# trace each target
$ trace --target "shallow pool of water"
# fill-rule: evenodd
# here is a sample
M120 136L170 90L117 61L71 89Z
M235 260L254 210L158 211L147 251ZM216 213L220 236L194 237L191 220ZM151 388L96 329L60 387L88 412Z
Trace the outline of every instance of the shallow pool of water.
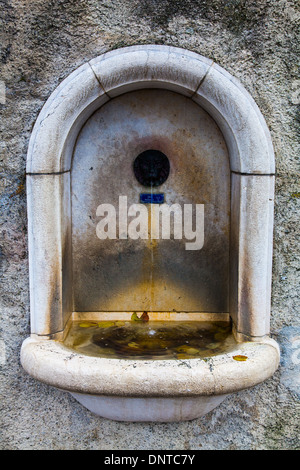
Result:
M73 323L64 342L65 346L83 354L99 357L123 359L179 359L206 358L232 350L235 344L231 331L231 325L226 322L210 322L150 321L146 322L124 321L105 321L99 322L79 321Z

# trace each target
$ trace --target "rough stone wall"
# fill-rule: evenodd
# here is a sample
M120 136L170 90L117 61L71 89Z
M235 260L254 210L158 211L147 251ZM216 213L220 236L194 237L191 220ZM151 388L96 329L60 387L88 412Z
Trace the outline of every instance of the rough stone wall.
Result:
M300 101L297 62L299 55L299 5L297 0L105 0L101 1L91 0L0 0L0 64L1 151L0 156L1 237L0 254L1 272L0 301L0 367L1 449L285 449L299 449L300 343L299 306L299 130L297 116ZM124 46L149 43L167 44L192 50L212 59L240 80L256 101L266 120L272 135L277 167L275 213L271 332L280 344L282 351L281 365L275 376L260 385L229 397L217 408L202 418L191 422L170 424L149 424L119 423L102 419L91 414L68 394L39 383L29 377L20 366L19 353L22 342L29 334L30 328L25 171L26 153L31 130L42 106L56 86L77 67L103 52Z

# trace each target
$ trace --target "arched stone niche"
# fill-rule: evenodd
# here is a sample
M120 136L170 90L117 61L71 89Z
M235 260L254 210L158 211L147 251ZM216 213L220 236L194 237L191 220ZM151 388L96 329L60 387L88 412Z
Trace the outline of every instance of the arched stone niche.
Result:
M278 364L279 354L277 344L268 338L270 319L273 216L275 163L271 138L263 116L251 96L236 79L212 61L193 52L167 46L147 45L129 47L105 53L80 67L64 80L48 99L38 117L29 143L27 165L28 221L31 315L31 340L25 341L22 350L22 363L26 370L40 380L73 392L121 396L127 391L114 389L108 372L106 378L107 387L88 386L83 374L78 379L78 371L72 375L71 383L66 383L66 374L61 370L57 379L51 379L51 347L58 348L57 343L45 346L44 339L56 340L62 337L73 312L71 211L70 178L74 145L83 125L93 113L111 100L125 93L143 89L164 89L186 96L207 112L218 125L226 142L230 161L231 183L230 240L230 307L228 312L233 324L233 331L238 342L250 341L268 350L264 358L264 371L255 352L252 366L255 373L246 371L244 384L239 383L240 365L234 364L233 383L225 385L222 381L228 374L225 367L218 377L220 383L211 389L207 379L207 389L191 387L189 392L180 392L180 396L223 394L253 385L272 375ZM162 397L171 394L170 387L164 388L160 378L155 385L143 386L143 396L152 394L151 390L161 390ZM98 364L87 366L89 378L99 376ZM139 382L132 379L129 396L138 396ZM140 364L141 378L153 373L154 380L157 375L155 369L146 373ZM62 362L65 353L60 349Z

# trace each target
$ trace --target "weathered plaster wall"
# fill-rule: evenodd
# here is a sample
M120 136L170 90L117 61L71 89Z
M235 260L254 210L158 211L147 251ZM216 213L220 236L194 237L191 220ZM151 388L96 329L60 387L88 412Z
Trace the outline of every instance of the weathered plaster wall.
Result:
M0 0L1 31L0 36L0 74L1 150L0 155L1 239L0 252L1 274L0 299L0 367L1 449L263 449L299 449L300 343L299 296L299 130L297 118L300 100L297 62L299 55L299 7L296 0L201 0L195 1L139 0L57 0ZM239 79L256 101L266 120L271 132L275 150L277 171L276 188L271 331L282 348L281 366L273 378L260 385L227 398L219 407L201 419L192 422L171 424L149 424L119 423L95 417L68 395L31 379L20 366L19 352L22 341L30 334L26 214L25 161L30 132L42 106L56 86L77 67L105 51L128 45L147 43L167 44L192 50L212 59Z

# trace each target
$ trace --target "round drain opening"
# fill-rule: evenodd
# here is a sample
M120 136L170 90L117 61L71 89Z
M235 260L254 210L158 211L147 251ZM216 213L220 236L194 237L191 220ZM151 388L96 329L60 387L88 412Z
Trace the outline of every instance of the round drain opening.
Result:
M155 187L159 186L164 183L167 179L169 175L170 169L170 165L169 160L165 154L157 150L147 150L138 155L135 160L133 166L135 176L139 183L147 187Z

